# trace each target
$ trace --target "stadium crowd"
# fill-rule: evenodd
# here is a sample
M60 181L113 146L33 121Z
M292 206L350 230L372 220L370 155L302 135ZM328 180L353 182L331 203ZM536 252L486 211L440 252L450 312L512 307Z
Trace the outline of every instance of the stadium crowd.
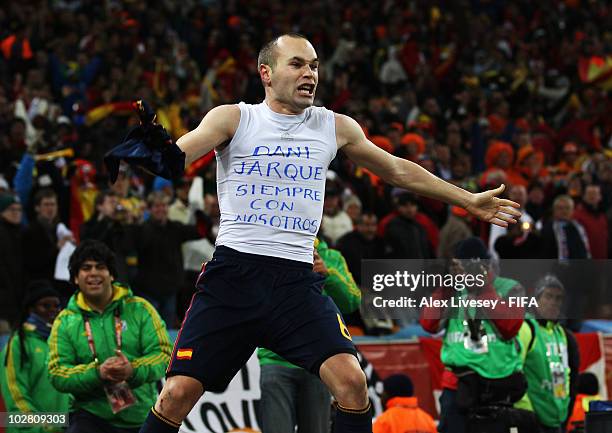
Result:
M606 259L610 257L609 227L612 213L612 12L606 1L548 0L539 2L486 0L432 2L423 0L374 2L314 0L305 5L274 0L153 2L68 0L3 3L0 7L0 241L0 334L23 322L23 309L34 301L26 287L40 287L40 279L51 281L64 307L75 290L66 269L71 252L87 239L103 241L118 257L114 277L150 302L171 329L178 327L203 261L211 258L220 217L216 196L214 155L209 154L188 168L183 178L173 183L124 165L115 184L110 184L102 157L137 123L131 101L144 98L157 108L157 119L176 139L195 127L213 106L241 101L254 104L264 99L256 64L258 49L276 34L297 31L310 37L322 61L316 104L356 118L372 142L389 152L417 163L444 179L474 192L506 183L506 196L522 205L524 213L520 223L506 229L474 221L464 210L391 188L366 169L355 166L339 152L328 174L320 239L341 252L358 286L361 282L362 258L450 258L458 242L477 235L488 247L490 254L499 258ZM379 332L378 325L353 318L366 334ZM602 305L599 317L612 318L609 306Z

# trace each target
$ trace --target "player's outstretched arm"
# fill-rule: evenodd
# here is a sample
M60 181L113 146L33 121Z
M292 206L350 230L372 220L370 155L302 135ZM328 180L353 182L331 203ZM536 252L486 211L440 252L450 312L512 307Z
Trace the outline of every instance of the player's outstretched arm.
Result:
M370 142L357 122L348 116L336 114L336 135L338 147L342 149L349 158L359 165L371 170L389 184L409 190L415 193L462 207L480 219L506 228L509 223L514 223L521 214L517 209L520 205L512 201L496 197L505 189L504 185L497 188L479 193L472 193L445 181L434 175L419 165L407 160L393 156Z
M193 130L180 137L176 143L181 150L186 153L186 166L187 166L220 145L231 140L239 124L240 118L240 108L236 105L222 105L216 107L209 111L198 126Z

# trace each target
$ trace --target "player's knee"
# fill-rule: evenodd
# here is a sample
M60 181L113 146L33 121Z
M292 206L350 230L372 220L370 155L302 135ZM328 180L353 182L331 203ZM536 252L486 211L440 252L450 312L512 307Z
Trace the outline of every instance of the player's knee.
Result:
M182 421L187 415L202 395L204 391L202 384L197 380L193 378L185 376L173 376L168 378L156 403L156 409L162 414L173 420Z
M365 373L360 369L351 369L342 376L340 385L337 390L336 400L342 405L346 407L361 407L367 405L367 383Z

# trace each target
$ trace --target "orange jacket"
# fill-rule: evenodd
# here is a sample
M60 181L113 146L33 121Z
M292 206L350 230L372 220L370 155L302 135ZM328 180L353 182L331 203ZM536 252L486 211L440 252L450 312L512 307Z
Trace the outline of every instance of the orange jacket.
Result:
M377 418L373 426L373 433L436 433L437 429L432 417L424 411L418 407L418 399L415 397L393 397L386 404L387 410Z
M568 421L567 426L567 432L571 432L575 428L577 423L584 423L586 415L586 412L588 412L589 402L594 401L600 400L602 399L600 395L595 395L577 394L572 413Z

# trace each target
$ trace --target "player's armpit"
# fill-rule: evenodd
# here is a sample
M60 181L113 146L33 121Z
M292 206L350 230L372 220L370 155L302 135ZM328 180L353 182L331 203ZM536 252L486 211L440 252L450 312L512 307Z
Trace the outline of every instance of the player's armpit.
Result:
M223 143L231 140L237 129L240 121L240 108L236 105L221 105L209 111L198 126L198 127L179 138L176 143L179 147L186 155L186 166L187 166Z

